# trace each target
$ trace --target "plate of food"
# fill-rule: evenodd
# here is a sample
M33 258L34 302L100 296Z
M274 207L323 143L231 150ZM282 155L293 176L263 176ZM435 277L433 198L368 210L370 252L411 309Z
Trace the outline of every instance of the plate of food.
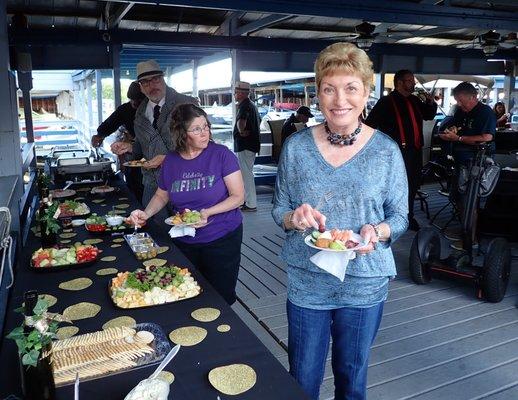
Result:
M140 167L144 166L147 161L145 158L141 158L140 160L133 160L123 163L123 166L130 167Z
M317 230L313 231L312 234L307 236L304 241L310 247L319 250L335 252L352 251L360 249L367 245L362 237L350 230L344 230L332 229L321 233Z
M175 215L168 218L164 221L167 225L176 226L190 226L199 223L201 219L201 215L199 211L187 209L185 209L180 212L177 212Z
M200 287L187 268L181 268L174 265L168 265L166 264L162 266L152 265L137 269L132 272L127 271L118 273L116 277L112 278L109 288L110 296L115 305L120 308L139 308L171 303L194 297L201 293Z
M89 207L84 203L70 200L67 200L59 205L59 218L61 219L66 218L70 218L88 215L90 211Z
M134 229L134 226L131 220L122 216L116 215L112 215L100 216L94 213L85 219L85 228L88 232L93 233L108 233L121 232L129 230Z
M91 191L92 194L105 194L113 192L117 189L116 188L108 185L100 185L102 186L97 186L92 188Z
M59 271L79 267L91 265L96 261L101 251L97 247L90 245L85 245L78 243L72 246L63 247L41 248L35 251L31 258L31 269L42 272Z
M53 189L55 190L51 190L50 193L54 199L57 199L71 197L76 195L76 191L71 189Z
M52 370L56 386L60 387L74 384L77 372L81 378L81 382L122 373L134 369L149 365L158 364L171 351L171 344L161 327L154 323L140 323L135 325L114 325L101 330L61 339L53 342L52 353Z

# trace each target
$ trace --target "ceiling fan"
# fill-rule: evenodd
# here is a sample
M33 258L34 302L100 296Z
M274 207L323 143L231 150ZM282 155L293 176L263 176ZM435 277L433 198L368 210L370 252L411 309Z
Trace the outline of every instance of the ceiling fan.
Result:
M481 34L474 37L471 43L468 43L455 46L462 49L481 49L486 56L490 56L494 55L499 48L518 48L517 32L511 32L503 36L496 31L492 30Z
M375 33L376 26L365 21L360 24L354 27L355 33L346 33L339 35L322 38L325 40L340 40L349 41L356 44L360 48L364 50L368 50L371 46L378 35L378 33Z

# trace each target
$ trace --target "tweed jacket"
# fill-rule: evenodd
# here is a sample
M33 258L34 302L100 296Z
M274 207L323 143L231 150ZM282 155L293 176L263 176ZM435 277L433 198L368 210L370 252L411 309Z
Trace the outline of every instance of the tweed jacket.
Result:
M135 134L135 141L133 149L133 159L139 159L144 157L147 161L158 155L165 155L170 151L174 150L170 132L171 113L175 106L186 103L198 104L198 100L193 97L181 94L167 86L166 93L165 102L161 109L160 116L157 123L159 129L154 129L151 123L145 114L146 108L149 100L145 99L140 105L136 112L134 124ZM158 187L158 178L160 174L160 168L154 169L143 169L143 182L144 186Z

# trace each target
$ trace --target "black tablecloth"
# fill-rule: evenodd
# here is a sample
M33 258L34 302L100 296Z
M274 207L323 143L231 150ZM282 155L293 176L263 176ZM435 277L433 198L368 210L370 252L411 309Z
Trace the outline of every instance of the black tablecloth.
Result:
M179 327L195 325L207 329L208 335L200 344L190 347L183 347L173 361L166 369L174 373L176 378L171 387L170 398L177 400L189 399L214 400L219 396L222 400L230 397L218 393L208 382L207 375L212 368L233 363L244 363L250 365L257 372L257 383L252 389L241 395L231 397L242 399L306 399L298 385L234 312L174 246L167 234L167 225L159 226L150 223L146 229L159 244L170 246L170 250L158 256L183 267L188 267L204 291L199 296L172 304L132 310L124 310L114 307L107 290L111 276L97 276L96 271L102 268L115 267L120 271L131 270L141 266L125 242L118 248L111 248L112 240L111 235L94 235L86 232L84 227L73 228L78 234L72 242L98 237L105 241L96 245L103 250L102 256L112 255L117 257L117 261L111 263L99 261L89 267L57 272L34 272L29 269L30 256L40 245L40 240L31 233L20 259L16 274L16 281L8 307L5 334L21 323L21 316L11 310L21 306L24 291L32 289L58 297L58 303L49 309L60 313L68 306L84 301L95 303L103 307L96 317L74 322L80 330L79 334L99 330L106 321L119 316L132 316L138 323L151 322L159 324L167 336L170 331ZM122 399L140 380L146 378L157 365L80 383L80 394L82 399ZM15 343L4 338L0 352L0 399L12 393L20 395L20 381ZM134 198L121 187L121 192L107 197L103 206L93 203L90 196L86 196L86 203L100 215L107 213L114 204L128 203L132 205L127 211L132 210L135 204ZM221 310L221 315L215 322L203 323L193 320L189 313L200 307L214 307ZM59 289L58 283L80 277L88 277L94 282L89 288L76 292ZM57 389L57 399L73 399L73 384ZM215 328L221 324L230 324L230 332L220 333ZM119 200L127 196L131 200Z

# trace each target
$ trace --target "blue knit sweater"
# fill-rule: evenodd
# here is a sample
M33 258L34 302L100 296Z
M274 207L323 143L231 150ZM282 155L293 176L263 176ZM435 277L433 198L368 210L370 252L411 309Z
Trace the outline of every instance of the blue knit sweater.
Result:
M280 157L272 216L277 224L282 226L284 214L305 203L316 206L323 194L332 191L334 195L331 199L320 206L319 210L327 217L326 228L350 229L357 233L364 224L386 222L391 228L391 239L387 242L379 243L376 250L365 256L358 256L349 263L344 283L315 265L308 259L318 251L305 245L303 236L299 232L288 230L282 252L282 258L288 265L288 299L296 305L314 309L331 309L349 306L368 307L386 299L389 277L397 275L390 244L407 230L408 194L406 171L401 153L396 143L382 132L377 131L359 152L348 161L336 168L327 163L319 151L314 140L311 128L307 128L291 136L285 143Z

